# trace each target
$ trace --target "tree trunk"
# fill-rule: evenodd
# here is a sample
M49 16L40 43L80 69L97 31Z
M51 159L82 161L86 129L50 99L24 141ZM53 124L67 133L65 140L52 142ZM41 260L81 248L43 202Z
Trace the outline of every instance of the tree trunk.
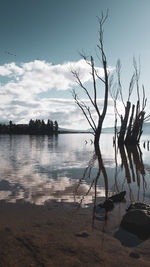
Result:
M121 158L122 162L122 166L124 166L125 172L125 176L127 180L128 185L130 182L131 184L131 179L130 170L128 164L127 156L126 155L125 148L123 145L119 147Z
M94 144L96 155L99 153L99 142L101 133L103 120L102 121L100 117L98 124L98 126L95 132L94 143Z

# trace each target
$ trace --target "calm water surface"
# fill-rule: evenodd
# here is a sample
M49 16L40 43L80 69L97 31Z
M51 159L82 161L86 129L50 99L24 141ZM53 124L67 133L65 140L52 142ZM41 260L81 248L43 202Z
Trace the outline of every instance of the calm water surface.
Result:
M25 201L37 204L43 204L47 201L54 200L63 202L74 202L81 203L85 207L94 201L96 195L97 199L104 198L106 194L110 194L124 190L127 190L127 199L132 201L137 200L146 201L150 202L150 153L147 141L150 140L150 136L143 135L140 145L140 148L131 150L124 148L123 151L115 150L112 140L113 134L102 134L101 139L101 152L103 161L107 176L107 182L102 173L101 174L95 187L94 180L98 170L98 164L97 159L93 157L94 153L94 149L92 141L93 136L88 134L61 134L57 136L51 136L7 135L0 135L0 156L1 160L0 169L0 200L8 202ZM87 173L84 172L88 166Z

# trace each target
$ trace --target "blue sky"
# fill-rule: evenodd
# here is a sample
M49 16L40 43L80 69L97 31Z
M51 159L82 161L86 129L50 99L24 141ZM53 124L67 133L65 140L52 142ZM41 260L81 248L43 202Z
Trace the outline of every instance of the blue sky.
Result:
M95 49L98 42L98 25L97 16L101 16L101 11L106 11L109 7L109 17L105 24L104 41L105 49L109 66L113 68L116 64L117 59L120 58L122 63L122 77L124 98L127 98L128 85L133 72L132 60L134 55L138 59L140 55L141 65L141 84L145 85L147 96L149 96L150 62L150 36L149 32L150 22L150 0L46 0L0 0L0 34L1 38L0 47L0 104L1 102L0 113L1 121L7 122L10 119L17 123L28 122L30 118L50 119L54 120L57 119L60 126L68 128L81 129L88 127L80 111L75 105L70 92L76 85L71 74L71 69L80 69L83 80L89 89L91 87L89 70L79 56L79 52L83 50L89 55L93 54L96 64L100 71L101 66L99 61L96 57ZM113 122L113 104L110 98L108 112L105 122L105 126L111 126ZM99 98L99 105L102 105L103 89L100 89ZM150 112L150 99L148 99L147 108L147 112ZM133 94L133 101L135 101L136 91ZM82 93L80 97L85 97Z

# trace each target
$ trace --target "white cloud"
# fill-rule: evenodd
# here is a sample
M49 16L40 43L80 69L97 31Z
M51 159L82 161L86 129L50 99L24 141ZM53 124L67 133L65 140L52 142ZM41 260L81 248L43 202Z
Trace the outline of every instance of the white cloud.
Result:
M47 120L49 118L53 120L57 120L60 126L60 127L74 129L86 129L90 128L90 127L86 120L81 111L75 103L73 99L55 98L42 98L44 99L33 100L27 101L29 102L24 101L14 100L7 103L1 105L0 112L0 116L2 121L8 121L10 118L13 122L22 123L28 123L31 118L34 119L38 118L39 119L43 119ZM113 101L110 99L108 102L108 112L104 122L104 127L113 126L114 118L114 112ZM99 107L102 108L103 104L103 99L99 99L98 102ZM94 118L96 118L96 114L93 108L91 111ZM85 100L88 105L88 100Z
M90 127L86 122L80 110L75 104L73 99L57 98L39 97L39 93L48 92L54 88L58 97L60 91L64 91L70 89L76 85L75 80L71 72L72 69L79 72L83 83L91 81L90 66L82 59L76 62L68 62L61 64L53 65L52 63L44 61L36 60L32 62L23 63L18 65L14 62L0 66L0 76L7 78L4 84L0 85L0 102L1 106L0 111L0 115L1 121L5 121L12 120L17 123L27 123L31 118L34 119L38 118L47 120L48 118L58 121L61 127L64 127L78 129L85 129ZM97 68L99 75L103 76L103 68ZM112 102L109 101L110 117L111 119L112 109ZM103 101L99 99L99 105L102 105ZM112 70L111 66L109 69Z
M10 63L9 63L2 66L0 66L0 75L3 76L10 76L23 75L24 71L22 67L17 66L14 62Z
M0 66L0 75L3 76L10 75L11 73L11 71L4 65L5 66Z
M62 64L52 65L52 63L44 61L36 60L32 62L23 63L19 66L14 63L6 64L4 66L0 66L0 76L7 76L10 80L6 84L0 87L1 93L15 94L18 98L27 98L33 94L36 94L50 90L54 88L57 90L67 90L71 88L76 84L75 80L71 72L72 69L79 72L83 83L90 81L91 79L90 70L91 72L90 66L82 59L76 62L69 62ZM103 68L97 68L97 70L102 77L103 75Z

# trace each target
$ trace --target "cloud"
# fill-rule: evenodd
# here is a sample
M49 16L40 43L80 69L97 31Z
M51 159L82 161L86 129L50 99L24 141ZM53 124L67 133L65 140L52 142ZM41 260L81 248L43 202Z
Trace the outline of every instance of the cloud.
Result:
M76 82L71 71L72 70L79 72L83 83L87 82L91 80L91 73L90 75L91 70L89 65L82 59L76 62L68 62L61 64L54 65L50 62L42 61L38 60L32 61L34 62L23 63L19 65L15 64L14 62L0 66L0 75L7 77L8 80L6 84L0 87L1 94L10 94L14 95L19 98L27 98L33 95L50 90L54 88L57 90L67 90L71 88L76 85ZM100 76L103 76L103 68L96 68Z
M84 118L82 113L76 105L73 99L65 99L65 91L72 88L77 84L71 72L72 69L78 72L84 84L91 80L90 67L83 59L76 62L66 62L62 64L53 65L51 62L36 60L18 65L14 62L0 66L0 76L6 79L4 83L0 85L0 105L1 103L0 114L1 122L5 122L11 120L17 123L26 123L31 119L48 119L57 120L60 126L75 129L85 129L89 127ZM48 94L52 89L55 90L57 98L52 98L48 97ZM103 68L96 68L101 78L103 75ZM112 101L109 101L110 117L112 113ZM60 91L64 92L64 98L59 98L59 93ZM103 105L103 100L99 98L99 105ZM46 92L43 97L41 94ZM112 70L111 66L109 69Z
M18 123L28 123L30 119L43 119L46 121L47 119L56 120L58 121L60 127L74 129L80 129L84 130L90 128L90 127L81 111L75 103L73 99L57 98L41 98L43 99L31 100L29 102L23 101L14 101L16 100L11 101L6 104L1 105L0 114L1 120L5 122L9 120ZM109 98L108 105L108 114L105 119L104 123L104 127L113 126L114 116L114 112L113 101ZM101 110L103 106L103 99L99 99L98 103ZM95 110L91 109L92 114L96 121L97 120ZM85 100L87 105L90 104L88 100Z

